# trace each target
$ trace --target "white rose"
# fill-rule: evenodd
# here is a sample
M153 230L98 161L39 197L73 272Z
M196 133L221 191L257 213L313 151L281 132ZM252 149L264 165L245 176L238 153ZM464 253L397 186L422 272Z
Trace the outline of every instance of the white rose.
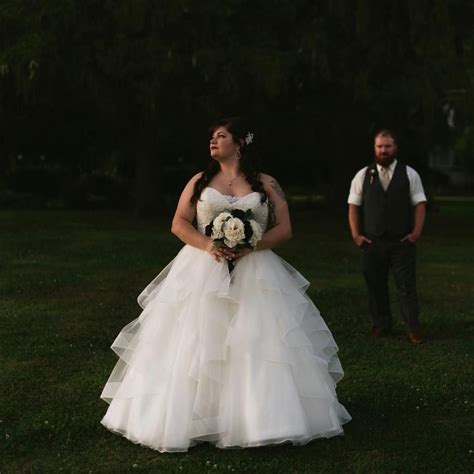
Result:
M239 242L234 240L232 240L224 239L224 243L227 247L232 248L236 247L237 246Z
M223 230L225 238L224 243L229 247L233 248L241 241L245 238L245 228L243 223L240 219L232 217L225 222L223 226Z
M256 247L257 243L261 239L263 234L261 226L254 220L252 218L249 222L251 226L253 233L252 237L249 240L249 242L252 247Z
M222 212L214 219L213 223L213 227L211 237L213 239L219 239L223 237L224 237L223 229L223 225L227 219L231 218L232 216L230 213L226 212Z
M223 232L218 230L215 228L212 229L211 238L213 240L220 239L225 236L224 235Z

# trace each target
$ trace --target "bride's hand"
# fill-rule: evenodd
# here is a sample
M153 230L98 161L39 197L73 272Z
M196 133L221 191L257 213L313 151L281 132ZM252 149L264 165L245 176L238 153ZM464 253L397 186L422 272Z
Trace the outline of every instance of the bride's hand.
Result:
M236 253L232 250L222 246L216 245L214 241L210 240L206 248L206 251L215 258L216 261L220 262L221 258L233 261L235 258Z
M250 248L246 247L241 249L233 251L234 257L232 260L234 263L238 262L241 258L253 252L254 251Z

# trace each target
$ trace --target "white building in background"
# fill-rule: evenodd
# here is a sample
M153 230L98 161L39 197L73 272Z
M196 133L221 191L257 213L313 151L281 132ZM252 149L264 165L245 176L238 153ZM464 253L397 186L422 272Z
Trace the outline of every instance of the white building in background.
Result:
M474 183L474 176L469 171L463 158L456 155L454 140L450 145L435 145L429 155L429 168L445 176L448 182L440 186L446 190L459 191L465 191L472 190ZM441 108L448 129L455 133L455 129L458 127L456 109L460 107L465 107L465 101L466 89L452 89L447 92L446 99Z
M459 163L456 159L455 151L452 147L446 148L436 145L429 155L429 167L434 170L443 173L449 180L449 188L464 189L472 185L473 180L463 163Z

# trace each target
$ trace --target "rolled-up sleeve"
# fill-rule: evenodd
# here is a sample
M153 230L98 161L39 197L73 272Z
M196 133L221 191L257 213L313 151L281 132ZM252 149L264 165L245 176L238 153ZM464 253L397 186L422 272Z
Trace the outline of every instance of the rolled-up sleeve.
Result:
M410 187L410 199L413 206L415 206L420 203L427 201L421 179L418 173L412 168L407 166L407 174L409 179Z
M352 180L349 194L348 198L347 203L359 206L362 205L363 197L363 184L367 167L365 167L358 171Z

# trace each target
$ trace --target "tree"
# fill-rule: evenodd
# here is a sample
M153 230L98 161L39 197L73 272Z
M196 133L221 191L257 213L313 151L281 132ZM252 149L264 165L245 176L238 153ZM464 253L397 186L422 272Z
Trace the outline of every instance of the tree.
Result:
M186 155L195 164L204 153L205 124L218 115L245 113L259 121L268 168L291 182L303 182L325 192L333 202L344 202L350 177L370 156L371 133L379 126L392 126L401 130L412 160L424 155L434 138L437 111L447 89L462 87L469 91L473 72L471 15L472 8L466 0L434 0L430 2L320 1L207 0L199 3L186 0L125 0L9 1L0 5L0 36L3 45L0 55L0 119L5 135L2 157L28 143L31 149L42 147L71 169L88 170L101 166L113 155L121 174L133 184L136 213L159 213L168 180L163 178L168 164Z

